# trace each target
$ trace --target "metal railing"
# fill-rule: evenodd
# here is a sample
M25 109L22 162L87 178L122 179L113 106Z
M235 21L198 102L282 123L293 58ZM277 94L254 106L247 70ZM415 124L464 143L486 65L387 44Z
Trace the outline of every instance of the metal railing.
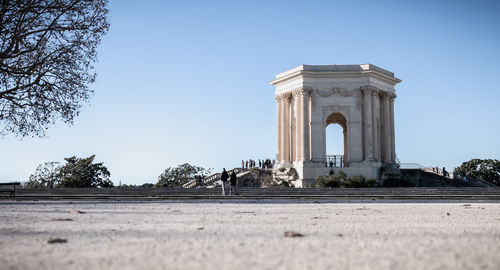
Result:
M346 167L345 161L343 155L326 155L325 162L325 166L328 167L332 168L337 167Z

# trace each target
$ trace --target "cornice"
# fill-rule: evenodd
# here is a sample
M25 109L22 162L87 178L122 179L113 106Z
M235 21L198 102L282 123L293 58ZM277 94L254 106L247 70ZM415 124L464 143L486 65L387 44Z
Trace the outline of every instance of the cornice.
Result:
M282 77L277 78L269 82L272 85L276 86L283 82L294 79L301 76L304 77L355 77L370 76L374 76L382 80L394 85L401 82L401 80L397 78L386 75L375 70L353 71L309 71L299 70L294 72L287 74Z

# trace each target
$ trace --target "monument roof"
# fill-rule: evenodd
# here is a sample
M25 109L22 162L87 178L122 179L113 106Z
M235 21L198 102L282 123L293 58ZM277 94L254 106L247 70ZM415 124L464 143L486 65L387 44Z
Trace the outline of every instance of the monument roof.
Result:
M341 75L358 74L362 74L371 73L376 74L396 83L402 82L401 80L394 77L394 73L384 69L376 66L372 64L361 64L357 65L301 65L284 72L280 73L276 75L275 80L271 81L270 84L275 84L284 80L300 75L310 74L315 75Z

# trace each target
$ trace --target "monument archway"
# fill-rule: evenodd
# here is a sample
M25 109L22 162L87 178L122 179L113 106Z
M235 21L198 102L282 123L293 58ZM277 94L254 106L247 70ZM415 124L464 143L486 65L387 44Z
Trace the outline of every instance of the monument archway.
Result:
M340 113L332 113L327 117L325 125L325 146L326 156L325 161L326 166L331 168L336 167L344 167L348 165L345 161L348 157L347 148L347 121L345 117ZM342 129L341 134L342 134L341 139L343 148L341 152L342 154L338 155L340 152L328 152L328 145L332 142L328 139L332 139L326 136L327 130L330 125L338 125ZM339 139L338 137L334 139Z
M299 177L296 186L306 186L314 183L317 176L328 174L331 170L326 152L326 127L330 124L338 124L342 126L344 138L344 149L342 169L347 175L361 175L367 178L379 179L379 171L382 166L390 166L395 163L394 132L394 113L395 85L402 81L394 77L393 73L370 64L361 65L302 65L279 74L270 83L276 87L275 98L277 102L277 120L278 168L295 168Z

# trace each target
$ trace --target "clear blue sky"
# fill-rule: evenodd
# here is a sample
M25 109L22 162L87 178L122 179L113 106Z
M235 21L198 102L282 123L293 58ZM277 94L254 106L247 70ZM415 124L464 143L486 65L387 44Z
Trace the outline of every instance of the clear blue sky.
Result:
M13 136L0 138L0 181L27 180L38 164L48 161L60 161L72 155L83 157L93 154L108 167L114 183L140 184L146 182L155 182L164 169L187 162L217 170L238 166L242 159L274 157L276 152L276 110L273 87L267 83L278 73L302 64L354 64L371 63L394 72L403 82L397 86L395 109L396 151L401 162L414 162L429 166L445 166L450 169L471 158L500 158L500 83L500 3L493 1L324 1L117 1L109 1L111 29L101 44L94 96L71 127L60 123L48 130L48 138L26 138L22 140Z

